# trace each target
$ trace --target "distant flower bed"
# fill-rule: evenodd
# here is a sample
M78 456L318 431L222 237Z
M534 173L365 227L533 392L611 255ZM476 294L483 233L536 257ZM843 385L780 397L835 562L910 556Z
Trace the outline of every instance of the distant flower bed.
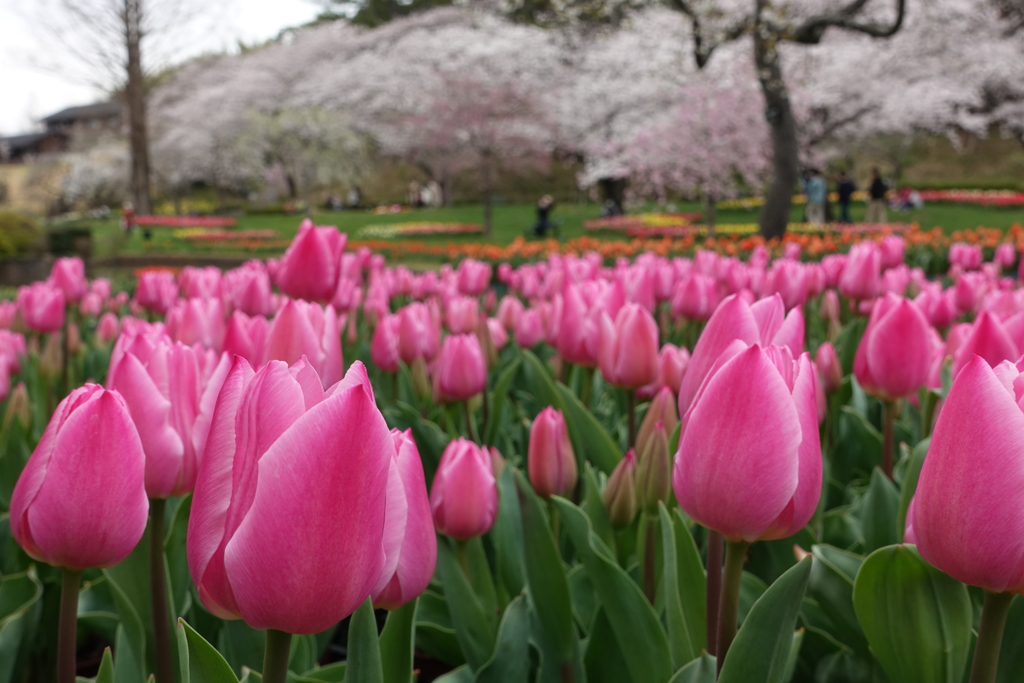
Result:
M367 239L391 239L397 237L448 235L483 234L483 225L467 223L417 222L401 223L362 226L358 232L359 237Z
M851 234L902 233L910 229L911 224L903 223L871 224L866 223L852 224L840 224L836 223L824 224L798 223L788 225L787 232L799 234L825 234L846 233ZM679 227L632 228L626 231L628 236L642 238L700 236L709 234L707 226L699 224ZM759 227L755 222L744 224L719 224L714 227L714 234L729 235L752 235L758 233Z
M992 206L1024 206L1024 192L1008 190L923 190L919 192L923 201L938 202L977 204Z
M584 222L584 229L591 231L627 231L634 229L658 227L672 228L686 226L702 219L702 213L643 213L594 219Z
M210 214L218 209L218 205L214 201L202 199L184 199L176 206L174 202L168 201L161 202L154 207L154 214L161 215L176 215L181 213L192 214Z
M194 227L175 230L171 233L173 237L191 242L231 242L261 240L269 240L277 238L277 233L271 229L230 230Z

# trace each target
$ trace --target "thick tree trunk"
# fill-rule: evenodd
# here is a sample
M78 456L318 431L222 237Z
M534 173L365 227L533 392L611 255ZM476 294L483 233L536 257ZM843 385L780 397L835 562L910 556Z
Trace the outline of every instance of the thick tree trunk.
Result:
M625 192L627 184L627 178L612 178L608 177L599 179L598 184L602 194L604 201L610 200L613 202L617 216L624 213Z
M755 62L766 105L765 114L770 127L773 158L773 175L770 187L760 214L760 232L766 238L781 237L786 231L790 216L793 195L799 174L799 161L797 131L787 88L782 77L780 58L777 50L778 38L770 27L759 23L754 32Z
M704 222L707 227L709 234L713 234L716 221L716 206L715 199L708 191L702 191L701 196L704 214Z
M150 170L146 118L146 91L141 60L142 19L143 0L124 0L124 23L127 54L127 80L125 94L129 120L129 133L131 153L131 186L134 208L137 215L148 215L152 213L150 194Z

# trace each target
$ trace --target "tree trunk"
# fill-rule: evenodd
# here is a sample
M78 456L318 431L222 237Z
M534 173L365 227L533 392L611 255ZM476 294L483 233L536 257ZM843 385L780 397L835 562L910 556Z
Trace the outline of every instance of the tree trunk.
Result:
M484 226L484 235L489 238L492 233L493 191L493 159L491 153L486 152L482 155L481 176L481 185L483 204Z
M783 80L777 47L778 37L770 27L759 21L754 33L755 62L766 104L765 115L770 126L773 157L773 175L770 187L760 214L760 232L766 238L781 237L786 231L790 216L793 196L799 173L799 161L797 131L787 88Z
M146 91L141 60L141 52L143 0L124 0L124 12L123 16L127 54L127 80L125 94L129 120L129 132L131 152L131 186L134 208L137 215L150 215L152 211L150 196L150 170L146 118Z
M701 194L704 216L704 222L708 230L709 235L714 233L716 218L716 206L715 199L710 193L705 190Z
M604 201L612 200L617 215L622 215L624 211L625 190L628 181L624 178L611 178L608 177L599 179L598 184L602 194Z

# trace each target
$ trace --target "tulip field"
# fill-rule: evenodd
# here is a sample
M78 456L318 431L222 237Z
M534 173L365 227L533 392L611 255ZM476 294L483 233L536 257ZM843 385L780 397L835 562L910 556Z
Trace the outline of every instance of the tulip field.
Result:
M0 302L0 683L413 683L1008 683L1024 681L1024 498L1024 299L1018 231L992 243L953 241L943 259L949 271L926 273L911 263L908 237L883 230L819 254L790 243L756 243L728 252L697 246L688 257L645 251L629 258L590 251L495 262L466 258L420 274L307 219L283 256L221 272L218 268L141 269L126 292L87 276L82 260L58 259L49 277Z

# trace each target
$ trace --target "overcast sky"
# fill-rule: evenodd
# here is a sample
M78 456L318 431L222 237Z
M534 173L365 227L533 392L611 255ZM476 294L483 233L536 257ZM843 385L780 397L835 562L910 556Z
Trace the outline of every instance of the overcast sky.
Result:
M0 135L31 131L35 120L68 106L91 103L103 94L84 84L63 78L57 73L32 67L32 55L46 48L44 38L28 24L25 16L30 16L33 0L0 0L0 124ZM201 36L181 54L181 58L207 51L230 49L239 41L255 42L276 36L281 29L309 21L317 15L319 8L307 0L209 0L210 4L218 7L218 29Z

